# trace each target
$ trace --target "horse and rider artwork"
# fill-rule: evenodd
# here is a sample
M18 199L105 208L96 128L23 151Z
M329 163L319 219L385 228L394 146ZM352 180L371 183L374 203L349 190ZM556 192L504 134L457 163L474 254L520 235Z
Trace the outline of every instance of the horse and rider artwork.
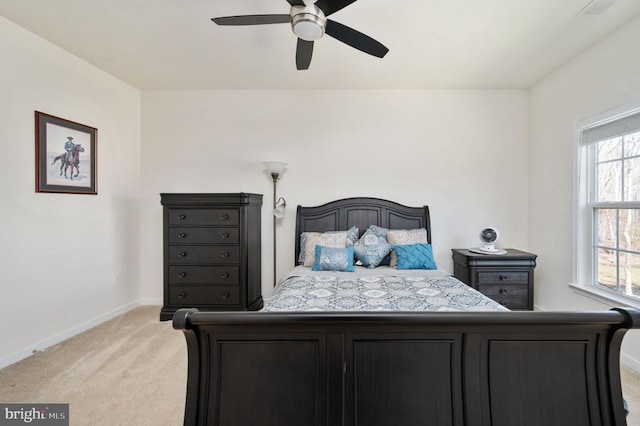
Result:
M60 176L64 173L64 177L67 178L67 171L70 167L69 177L68 178L72 180L80 175L80 171L79 167L80 163L80 153L85 152L85 150L81 144L73 144L73 136L68 136L64 145L65 153L59 155L54 158L51 165L55 165L58 160L60 161ZM74 168L76 172L74 176Z
M37 154L36 177L36 192L82 193L87 194L97 194L96 187L96 151L97 129L36 111L36 144Z

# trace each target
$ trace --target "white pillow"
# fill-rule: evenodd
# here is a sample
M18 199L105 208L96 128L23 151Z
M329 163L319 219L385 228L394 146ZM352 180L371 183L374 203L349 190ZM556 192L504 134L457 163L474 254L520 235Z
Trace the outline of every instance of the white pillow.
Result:
M354 244L358 240L359 234L359 228L352 226L349 230L345 231L328 231L323 233L315 232L305 232L300 235L300 250L297 264L307 266L305 261L306 253L306 242L308 235L313 234L333 234L346 232L346 246L338 247L341 248L346 247ZM315 253L315 245L311 248Z
M303 265L307 267L312 267L315 263L315 249L316 245L327 247L344 248L347 246L347 231L340 232L330 232L324 233L310 232L306 233L305 249Z
M419 228L421 229L401 230L389 230L387 234L387 240L392 246L399 245L408 245L421 243L428 244L426 228ZM390 255L390 267L397 267L397 257L395 251L392 251Z

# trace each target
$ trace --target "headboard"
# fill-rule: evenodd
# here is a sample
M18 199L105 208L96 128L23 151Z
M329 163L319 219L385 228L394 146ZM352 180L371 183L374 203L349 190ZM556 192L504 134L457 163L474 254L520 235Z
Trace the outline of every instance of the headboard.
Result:
M319 232L347 230L353 226L358 227L361 235L371 224L390 229L410 229L425 228L427 232L427 241L431 243L430 219L428 206L416 207L410 207L390 201L376 198L360 197L336 200L319 206L309 207L298 206L296 217L295 248L294 264L297 264L300 251L300 234L304 232Z

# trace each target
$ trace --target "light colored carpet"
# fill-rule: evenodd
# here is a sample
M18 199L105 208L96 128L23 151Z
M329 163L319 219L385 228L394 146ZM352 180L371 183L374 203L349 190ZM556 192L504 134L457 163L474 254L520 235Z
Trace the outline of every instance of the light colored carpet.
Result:
M137 308L123 315L17 363L0 370L0 403L70 403L70 425L79 426L176 426L182 424L186 388L187 360L186 343L182 333L173 329L170 321L159 322L159 307L146 306ZM628 426L640 426L640 374L623 367L622 373L623 391L631 410L628 420Z
M173 329L170 321L159 322L159 306L144 306L136 309L12 365L0 370L0 401L6 403L69 403L70 425L121 426L174 426L183 424L184 402L186 389L187 359L186 343L182 332Z
M623 366L621 370L621 377L623 385L623 394L628 403L630 412L627 418L627 422L628 426L640 426L640 373L637 372Z

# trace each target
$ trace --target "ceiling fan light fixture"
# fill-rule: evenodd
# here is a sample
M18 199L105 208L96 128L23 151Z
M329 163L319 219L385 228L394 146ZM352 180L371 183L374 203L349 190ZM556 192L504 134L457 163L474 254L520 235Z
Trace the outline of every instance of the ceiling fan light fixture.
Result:
M296 6L291 7L291 22L292 30L297 37L303 40L310 41L314 41L319 39L325 34L326 18L323 12L315 6L308 6L304 7Z

